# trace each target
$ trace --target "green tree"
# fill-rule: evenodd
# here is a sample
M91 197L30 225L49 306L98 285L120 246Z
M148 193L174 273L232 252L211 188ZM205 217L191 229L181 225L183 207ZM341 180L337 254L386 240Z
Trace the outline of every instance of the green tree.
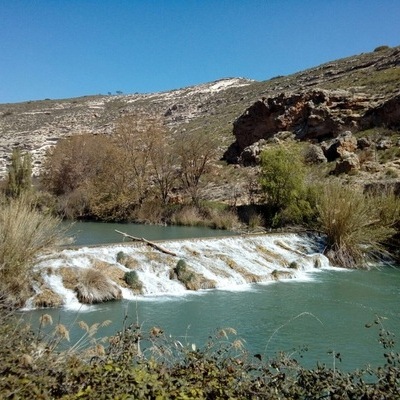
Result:
M261 170L260 181L262 189L265 195L267 204L273 225L280 224L285 222L298 223L311 218L312 214L312 192L309 187L305 184L306 174L305 166L301 158L299 151L291 147L275 146L264 150L261 155Z
M6 185L6 195L10 197L17 198L22 194L27 192L31 189L32 183L32 166L31 155L28 153L22 155L20 150L17 148L13 150L11 160L11 164L8 170L8 177Z

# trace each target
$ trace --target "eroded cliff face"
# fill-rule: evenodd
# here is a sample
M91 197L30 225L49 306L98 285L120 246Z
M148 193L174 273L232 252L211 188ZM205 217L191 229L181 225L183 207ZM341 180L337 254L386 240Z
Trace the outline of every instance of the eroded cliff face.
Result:
M322 89L292 94L281 94L275 97L259 100L247 109L233 124L233 133L236 140L225 153L224 158L231 163L239 163L243 158L245 149L262 140L267 140L279 135L283 132L290 132L294 139L316 143L320 143L337 137L344 132L356 132L378 126L383 126L394 129L400 128L400 95L395 96L376 106L374 102L365 95L352 93L344 90L331 91Z

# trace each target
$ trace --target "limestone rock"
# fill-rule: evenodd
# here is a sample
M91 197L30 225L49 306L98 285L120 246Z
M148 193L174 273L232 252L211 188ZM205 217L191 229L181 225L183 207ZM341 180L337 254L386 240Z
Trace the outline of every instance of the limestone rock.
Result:
M355 152L357 148L357 140L350 131L346 131L335 139L325 142L322 146L323 151L328 161L333 161L341 157L345 154Z
M360 148L358 149L363 150L372 146L373 142L368 138L364 137L360 137L362 138L357 139L357 148Z
M237 162L240 157L240 153L247 147L262 139L270 139L275 136L278 131L291 131L297 140L306 140L321 141L335 137L346 130L358 128L361 116L360 110L365 110L366 99L360 96L355 96L350 92L343 90L332 91L315 89L307 92L287 95L283 94L265 101L258 101L248 108L233 124L233 130L236 140L226 152L224 158L229 162Z
M346 174L347 174L351 173L360 169L360 162L358 157L355 153L347 152L343 152L343 153L340 159L336 162L336 166L334 171L333 173L337 175L345 173Z
M364 116L361 123L364 129L370 128L374 126L385 126L391 129L396 129L400 128L400 93L392 98L386 101L382 104L367 111Z
M383 138L377 142L376 145L376 149L379 150L385 150L390 148L394 145L393 144L390 138Z
M317 164L326 163L327 159L321 147L317 145L311 144L307 150L305 156L305 161L309 164Z

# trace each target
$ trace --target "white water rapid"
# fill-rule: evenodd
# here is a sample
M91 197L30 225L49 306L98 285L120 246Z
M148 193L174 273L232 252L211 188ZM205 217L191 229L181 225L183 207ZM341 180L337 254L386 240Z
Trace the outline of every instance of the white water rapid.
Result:
M76 287L81 282L83 274L89 269L97 271L110 282L117 286L121 297L127 299L136 299L141 296L146 297L168 295L182 295L188 292L186 287L171 273L179 260L184 260L189 271L199 277L202 284L201 288L211 288L229 290L242 290L252 283L268 283L282 279L307 279L307 272L313 271L317 268L329 267L329 261L316 248L316 238L294 234L268 234L270 235L240 236L165 241L158 244L176 255L165 254L143 243L134 242L104 246L64 249L41 256L35 267L39 277L36 287L37 293L29 303L31 307L54 305L74 309L83 307L78 299ZM134 269L142 285L142 290L140 294L131 290L124 280L124 273Z

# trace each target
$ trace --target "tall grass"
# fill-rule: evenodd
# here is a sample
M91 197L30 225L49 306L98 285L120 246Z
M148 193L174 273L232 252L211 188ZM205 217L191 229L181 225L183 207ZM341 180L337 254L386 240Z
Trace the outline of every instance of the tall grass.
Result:
M23 196L19 198L8 200L4 198L0 200L0 294L12 303L18 305L22 305L29 293L29 279L32 273L32 262L39 253L50 247L61 243L65 230L60 227L60 220L56 219L52 216L43 214L37 211L27 197Z
M319 227L327 238L327 246L325 252L333 264L349 268L366 267L370 261L382 257L385 252L383 244L395 233L395 225L399 218L400 202L391 194L365 194L354 188L346 187L336 182L330 182L321 189L317 205L318 213Z

